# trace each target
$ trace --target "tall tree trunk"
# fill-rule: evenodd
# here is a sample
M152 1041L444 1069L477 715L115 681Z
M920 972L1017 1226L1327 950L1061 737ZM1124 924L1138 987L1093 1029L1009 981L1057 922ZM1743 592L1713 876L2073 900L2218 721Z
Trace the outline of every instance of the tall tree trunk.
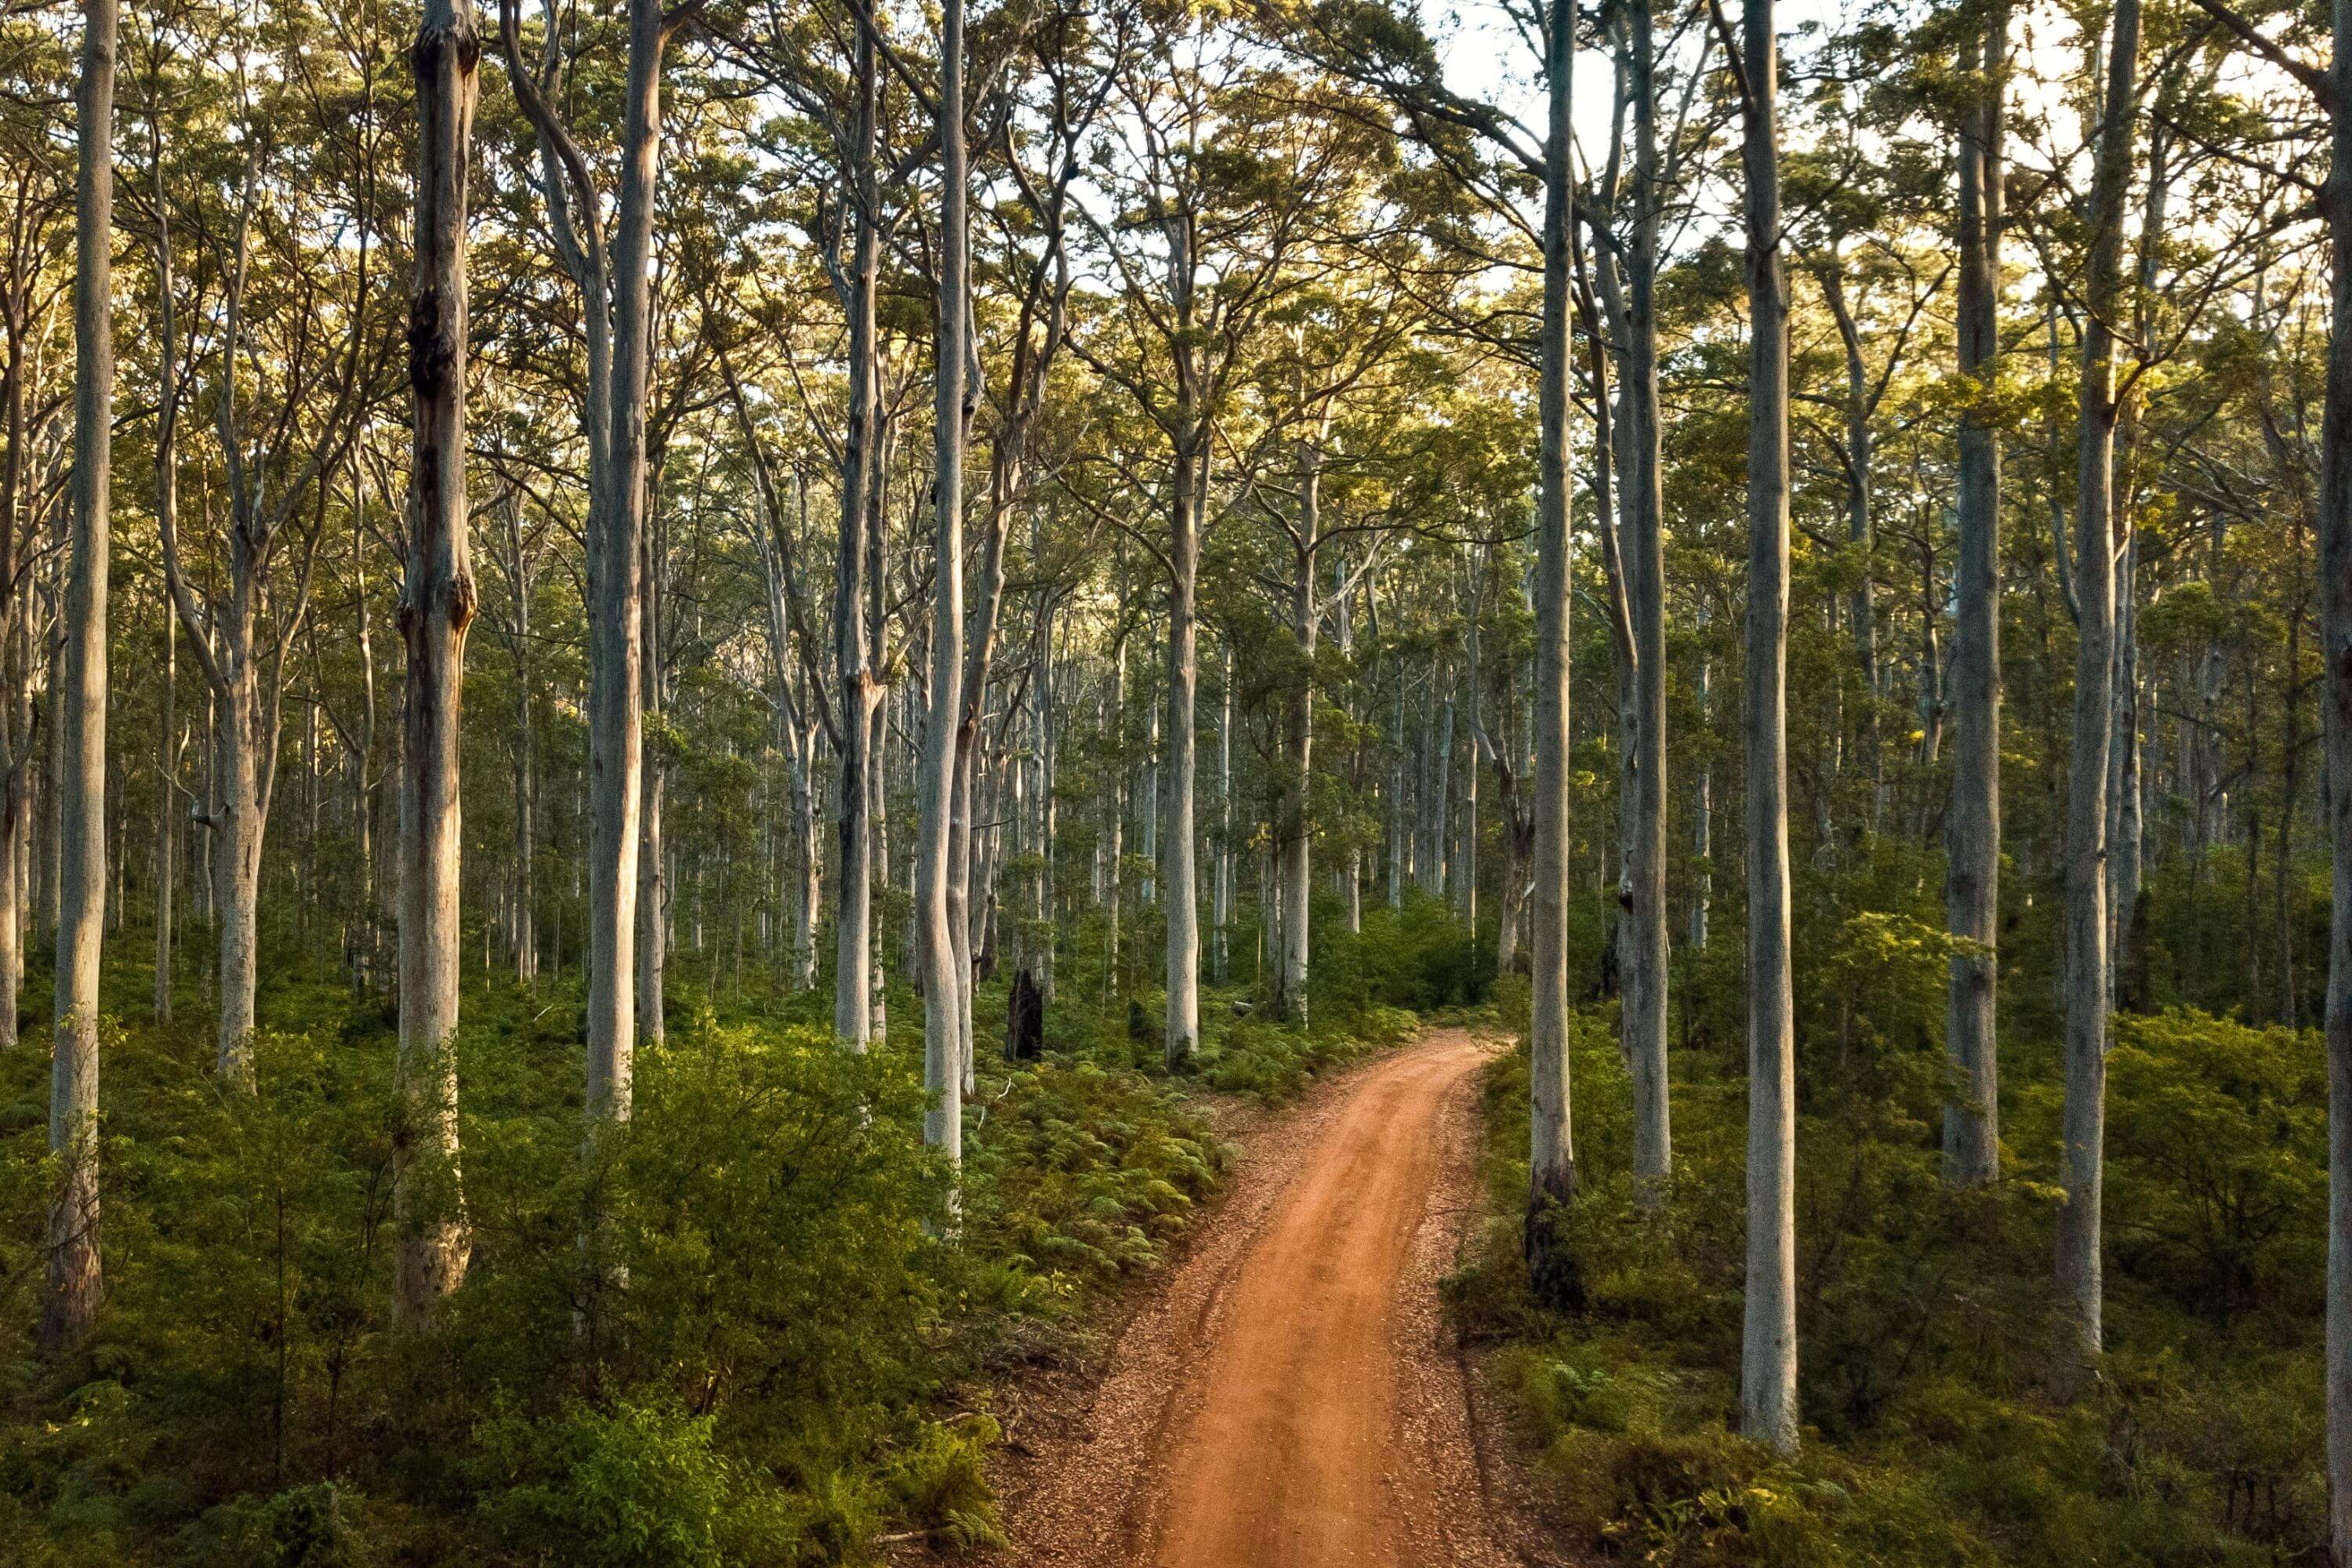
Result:
M668 873L668 848L665 834L667 766L656 757L643 761L637 904L637 984L635 1001L638 1039L658 1047L664 1039L666 1026L666 987L670 905L675 894ZM649 547L645 572L646 591L642 644L642 691L657 719L667 703L667 689L664 675L661 574Z
M1167 658L1167 816L1161 858L1165 880L1166 979L1165 1056L1171 1068L1188 1066L1199 1044L1199 907L1196 868L1195 800L1196 739L1195 720L1197 589L1203 497L1199 493L1202 476L1195 474L1192 482L1180 489L1169 552L1171 568ZM1180 452L1181 468L1205 467L1208 453Z
M925 1142L954 1165L961 1161L970 969L961 958L950 898L952 837L963 715L962 505L965 417L964 395L970 326L966 299L969 232L963 86L964 0L943 0L940 28L940 94L938 110L941 193L935 348L934 601L930 644L929 706L921 762L917 901L919 954L926 1007L925 1085L931 1098L925 1118Z
M1750 329L1748 511L1750 538L1748 594L1747 713L1749 1067L1746 1293L1741 1384L1742 1431L1750 1438L1791 1454L1798 1445L1795 1233L1795 1068L1786 738L1786 671L1790 545L1789 303L1785 275L1778 251L1781 232L1774 0L1745 0L1738 58L1743 103L1747 288Z
M60 803L61 883L57 952L50 1145L58 1171L48 1221L47 1276L39 1331L40 1349L53 1357L83 1336L95 1322L100 1292L99 1215L99 986L104 917L110 446L114 374L110 284L112 129L117 19L115 0L86 0L79 102L75 311L76 348L72 531L59 679L63 726L54 738L68 788Z
M816 746L814 734L803 728L791 760L791 787L794 830L793 850L796 864L797 893L793 905L793 985L797 991L816 988L818 921L822 897L822 852L811 756Z
M378 952L376 834L380 779L372 781L368 773L374 758L378 721L374 652L363 558L362 516L364 510L364 488L358 465L354 464L352 497L355 638L362 682L361 733L350 763L356 845L354 858L359 896L354 914L359 929L353 945L353 976L362 993L373 992L376 978Z
M181 809L177 775L179 754L177 697L178 620L167 585L161 596L164 636L163 689L158 738L157 900L152 1013L159 1023L169 1023L173 1015L174 903L180 869L177 828ZM151 110L150 132L156 232L153 247L156 274L159 386L155 448L155 502L160 530L175 531L178 493L176 434L181 398L173 276L161 144L160 117ZM0 532L14 537L13 508L0 505ZM5 715L0 715L0 773L6 770ZM13 923L13 913L0 910L0 942L6 942L5 927ZM0 606L0 647L6 641L6 613ZM0 1007L13 1029L13 994ZM0 572L5 572L8 544L0 542ZM5 791L0 791L0 814L5 814Z
M1479 771L1475 742L1465 749L1465 765L1462 771L1460 820L1454 869L1456 913L1470 936L1475 957L1478 922L1477 891L1478 884L1477 847L1479 836ZM1476 701L1475 683L1478 678L1475 664L1468 664L1464 671L1462 702L1474 707Z
M1221 651L1222 672L1218 739L1219 828L1215 865L1213 873L1213 975L1221 984L1230 981L1230 933L1234 912L1234 867L1232 733L1234 672L1230 642Z
M215 746L217 807L213 816L215 903L217 913L219 1011L215 1069L231 1083L251 1088L251 1049L256 1020L260 861L274 763L274 704L265 704L254 639L252 589L257 571L241 528L232 544L234 584L221 615Z
M400 615L406 658L402 784L399 1022L396 1114L393 1135L395 1325L411 1332L428 1326L438 1300L456 1289L466 1268L466 1237L457 1171L456 1033L459 1016L462 863L460 727L465 647L478 596L471 567L467 485L467 176L481 37L472 0L428 0L409 59L415 77L418 130L414 273L407 342L413 418L406 570Z
M880 419L876 306L880 245L876 209L880 194L875 172L879 90L871 12L860 8L855 68L857 97L849 176L854 184L853 247L844 306L848 317L848 405L840 457L841 485L835 603L835 658L840 694L837 817L835 1032L854 1050L865 1051L873 1035L873 867L870 771L880 690L864 615L867 584L866 512L877 467Z
M1530 1181L1522 1244L1531 1280L1539 1297L1560 1306L1580 1305L1584 1292L1568 1231L1576 1186L1570 1081L1567 959L1569 763L1570 642L1569 378L1570 257L1573 192L1571 153L1575 6L1567 0L1554 0L1546 9L1545 68L1549 110L1545 153L1544 262L1540 379L1535 711L1536 790L1532 867L1530 1063Z
M1311 431L1299 442L1299 503L1289 607L1297 677L1286 698L1284 723L1283 797L1278 806L1277 840L1283 905L1275 999L1275 1016L1296 1026L1307 1024L1311 903L1311 835L1309 800L1312 784L1315 670L1318 637L1316 583L1321 510L1321 454L1318 432Z
M177 617L167 602L161 610L165 638L162 710L157 745L158 808L157 818L157 889L154 939L152 1010L157 1023L170 1023L173 1014L173 945L175 931L174 902L179 873L177 827L180 808L177 781ZM172 449L168 440L159 443L158 473L159 509L175 503L163 498L175 489Z
M1114 650L1108 718L1112 747L1110 767L1114 781L1106 794L1108 854L1107 858L1108 889L1104 990L1106 1000L1118 990L1124 882L1125 823L1128 816L1125 698L1126 693L1125 577L1121 573L1119 612L1122 626Z
M1388 842L1387 904L1392 910L1401 909L1404 887L1409 874L1410 826L1406 812L1404 718L1407 684L1401 653L1391 653L1395 689L1391 740L1391 765L1387 793Z
M1053 605L1050 599L1041 612L1044 619L1039 637L1043 660L1035 709L1040 868L1038 874L1035 915L1038 921L1039 965L1038 984L1044 1006L1052 1007L1055 997L1058 902L1056 849L1058 831L1058 803L1056 795L1058 744L1054 711L1059 698L1058 667L1053 642Z
M6 452L0 458L0 669L7 677L0 685L0 1052L15 1050L20 1043L18 1008L24 976L24 889L18 870L24 856L26 766L30 752L28 602L18 585L17 543L27 446L26 321L23 291L12 286L8 301L9 348L5 367Z
M590 752L591 755L590 961L586 1105L591 1121L625 1121L633 1108L643 755L644 541L648 487L647 408L652 328L651 280L654 215L661 137L661 66L668 34L659 0L628 0L629 46L613 268L607 493L591 546Z
M1166 820L1160 868L1166 884L1164 1057L1171 1068L1188 1067L1199 1043L1199 905L1196 869L1195 800L1198 571L1210 466L1213 409L1207 405L1200 346L1195 341L1197 316L1195 237L1188 216L1176 216L1167 221L1174 323L1176 430L1171 491L1167 648Z
M508 573L513 601L512 614L514 679L513 715L515 729L512 776L515 806L514 941L518 984L535 993L539 979L540 948L537 916L538 777L530 645L532 620L533 573L523 544L518 504L508 508Z
M1688 940L1694 952L1704 952L1707 942L1712 889L1713 770L1711 762L1702 762L1695 772L1691 847L1695 864ZM1696 670L1696 698L1701 725L1711 721L1711 662L1702 657Z
M2332 872L2330 948L2325 1033L2329 1081L2330 1185L2325 1379L2329 1487L2329 1542L2336 1563L2352 1563L2352 0L2335 0L2332 9L2333 55L2328 73L2331 170L2320 200L2327 226L2332 279L2331 315L2323 418L2319 549L2327 700L2325 709Z
M2126 541L2117 561L2116 634L2108 907L2110 1004L2137 1010L2146 1005L2143 947L2138 920L2146 857L2141 699L2137 605L2139 552L2136 522L2128 513L2137 500L2128 488L2116 502ZM2147 139L2148 165L2135 273L2133 339L2139 344L2137 361L2145 365L2157 328L2158 284L2174 175L2170 131L2154 122ZM2286 706L2285 796L2282 827L2279 891L2284 901L2294 824L2294 795L2301 756L2300 703L2292 694ZM2291 933L2281 901L2282 1022L2296 1026ZM2299 595L2289 614L2289 671L2299 671L2303 605ZM2300 573L2305 514L2300 504L2292 511L2292 558ZM2126 455L2137 445L2138 421L2135 416L2126 446ZM2168 72L2163 93L2176 90L2179 78Z
M2084 281L2083 356L2078 405L2074 584L2080 608L2068 799L2063 1045L2065 1079L2061 1177L2066 1199L2058 1215L2057 1273L2069 1326L2062 1352L2077 1363L2064 1381L2071 1386L2097 1361L2103 1347L2102 1230L2104 1103L2109 1001L2106 883L2108 765L2112 734L2116 530L2120 522L2114 498L2115 437L2118 413L2114 324L2119 300L2123 214L2130 170L2140 23L2140 0L2116 0L2090 211L2090 234Z
M2136 527L2125 521L2126 539L2116 566L2116 617L2110 778L2107 911L2109 929L2108 973L2110 1005L2138 1008L2143 1001L2132 989L2130 956L2136 945L2134 917L2144 880L2144 785L2140 728L2140 687L2136 603L2139 550ZM2286 704L2280 870L2291 862L2295 787L2300 755L2299 719L2301 705L2291 691ZM2299 669L2300 605L2289 612L2289 671ZM2284 942L2288 928L2281 924L2282 999L2291 998L2292 962ZM2294 561L2301 560L2302 513L2297 510L2290 525ZM2292 1026L2295 1021L2291 1001L2280 1011L2280 1021ZM2128 507L2127 498L2117 497L2118 512Z
M1622 1038L1634 1089L1633 1172L1636 1192L1645 1209L1660 1205L1672 1165L1666 1049L1668 928L1665 900L1666 796L1663 456L1656 338L1655 280L1664 197L1657 134L1654 13L1651 0L1633 0L1629 14L1633 72L1631 83L1636 141L1633 241L1629 248L1630 342L1622 396L1626 413L1622 487L1623 568L1634 657L1634 705L1629 753L1633 785L1622 893L1627 942L1622 954Z
M1959 426L1958 597L1951 674L1956 720L1952 803L1948 819L1947 916L1950 932L1972 945L1950 960L1947 1017L1948 1096L1943 1122L1943 1169L1948 1184L1966 1187L1999 1177L1998 1067L1996 1009L2000 809L2000 448L1990 396L1997 368L2002 191L2002 109L2008 54L2006 4L1997 0L1971 57L1981 79L1976 101L1964 112L1959 158L1958 369L1982 395L1962 410Z

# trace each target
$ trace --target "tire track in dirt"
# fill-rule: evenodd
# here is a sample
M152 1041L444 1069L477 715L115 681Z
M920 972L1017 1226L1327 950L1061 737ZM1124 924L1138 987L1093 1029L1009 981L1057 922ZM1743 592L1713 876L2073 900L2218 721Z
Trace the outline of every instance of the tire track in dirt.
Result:
M1528 1563L1520 1529L1483 1481L1465 1370L1442 1321L1435 1283L1452 1265L1477 1198L1474 1108L1477 1071L1494 1048L1459 1029L1440 1029L1317 1090L1302 1109L1256 1132L1234 1176L1233 1195L1109 1352L1108 1371L1085 1407L1033 1435L1005 1502L1016 1563L1056 1568L1509 1568Z

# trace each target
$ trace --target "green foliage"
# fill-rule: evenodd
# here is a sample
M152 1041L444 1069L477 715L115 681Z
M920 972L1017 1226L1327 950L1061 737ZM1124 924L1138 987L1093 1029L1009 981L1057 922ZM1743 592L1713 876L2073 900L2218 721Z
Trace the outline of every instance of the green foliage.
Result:
M1942 1187L1932 1111L1940 1092L1940 1033L1928 1008L1948 956L1939 934L1895 917L1849 921L1830 965L1849 1005L1843 1071L1815 1078L1799 1130L1801 1396L1808 1430L1801 1457L1784 1460L1726 1429L1737 1403L1744 1236L1741 1063L1720 1049L1684 1051L1673 1093L1677 1160L1671 1205L1657 1216L1635 1209L1625 1173L1624 1085L1608 1011L1577 1014L1570 1033L1582 1184L1570 1229L1591 1291L1587 1310L1570 1319L1530 1301L1516 1236L1525 1181L1525 1053L1498 1060L1486 1086L1494 1215L1470 1264L1445 1283L1450 1310L1517 1420L1559 1517L1584 1549L1603 1559L1668 1564L1880 1565L2094 1563L2158 1568L2305 1562L2324 1520L2317 1281L2325 1187L2325 1092L2313 1034L2247 1026L2185 1010L2119 1017L2109 1084L2112 1350L2097 1387L2071 1405L2052 1396L2048 1192L2033 1162L1996 1189L1952 1194ZM2023 1092L2009 1130L2020 1146L2042 1145L2055 1110L2037 1086Z
M603 1568L723 1568L729 1564L788 1563L802 1560L811 1522L717 1448L715 1418L623 1401L607 1411L575 1402L536 1420L500 1407L474 1427L471 1468L481 1494L477 1510L490 1536L525 1561L582 1564Z
M2109 1062L2109 1151L2116 1204L2110 1223L2135 1272L2166 1288L2182 1306L2229 1322L2252 1310L2308 1315L2318 1311L2317 1286L2324 1274L2326 1106L2320 1056L2310 1034L2281 1028L2257 1029L2179 1008L2154 1016L2119 1016Z
M1349 933L1339 918L1318 919L1309 988L1311 1006L1349 1012L1369 1004L1424 1012L1468 1005L1479 1000L1483 990L1478 952L1472 936L1444 900L1413 888L1399 908L1375 907L1363 910L1361 933ZM1492 950L1485 954L1488 971L1492 969ZM1323 912L1337 917L1337 907Z
M966 1166L971 1182L966 1220L1003 1289L1019 1290L1019 1300L1054 1308L1068 1302L1086 1287L1158 1260L1163 1239L1180 1230L1219 1177L1224 1155L1202 1118L1139 1072L1080 1059L1062 1068L1024 1068L984 1100Z
M1091 1290L1156 1262L1215 1190L1226 1162L1202 1093L1223 1083L1283 1095L1318 1070L1409 1036L1412 1016L1368 1002L1297 1030L1236 1015L1225 992L1210 1005L1202 1073L1173 1079L1126 1031L1127 996L1058 1000L1047 1060L1015 1067L982 1058L956 1209L939 1164L922 1147L919 1028L861 1056L839 1050L808 996L744 1005L678 985L667 1043L638 1051L634 1117L582 1154L576 994L471 993L457 1043L469 1273L423 1339L390 1332L392 1086L390 1020L331 978L297 972L277 977L273 1016L309 1021L257 1038L255 1093L226 1093L211 1073L208 1027L139 1026L109 1037L107 1313L82 1358L46 1370L28 1355L46 1180L45 1063L27 1051L0 1060L0 1300L13 1304L0 1339L0 1537L10 1563L373 1568L395 1563L790 1565L868 1562L878 1536L912 1531L953 1552L1003 1544L983 1465L998 1429L985 1413L987 1380L1077 1331ZM1002 1029L1003 987L982 987L982 1033ZM890 1016L920 1019L919 1001L893 992Z
M1197 1071L1213 1089L1279 1100L1296 1093L1317 1074L1375 1050L1400 1043L1416 1024L1412 1013L1373 1004L1339 1024L1323 1024L1303 1030L1252 1017L1237 1019L1205 1044L1198 1056Z
M296 1486L273 1495L238 1498L210 1510L175 1542L176 1555L186 1563L234 1563L257 1568L368 1568L384 1558L362 1514L361 1502L348 1489L328 1481Z

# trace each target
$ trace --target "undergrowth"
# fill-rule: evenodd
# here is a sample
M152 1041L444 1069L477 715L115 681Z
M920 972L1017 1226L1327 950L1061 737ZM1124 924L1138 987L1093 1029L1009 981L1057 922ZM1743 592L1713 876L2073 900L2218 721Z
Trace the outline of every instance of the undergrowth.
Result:
M1744 1217L1745 1065L1732 1051L1685 1034L1674 1057L1675 1185L1663 1215L1638 1212L1628 1176L1630 1094L1608 1005L1577 1014L1571 1041L1580 1191L1569 1225L1590 1298L1576 1316L1544 1310L1530 1297L1517 1241L1526 1185L1526 1050L1497 1060L1485 1087L1492 1219L1475 1253L1446 1286L1454 1318L1521 1428L1548 1500L1577 1548L1601 1560L1657 1564L1887 1565L2109 1564L2167 1568L2325 1563L2319 1312L2326 1104L2315 1037L2180 1011L2118 1018L2109 1099L2109 1352L2096 1384L2070 1403L2056 1397L2058 1326L2049 1289L2056 1106L2029 1049L2017 1047L2004 1182L1990 1191L1948 1193L1938 1180L1939 1048L1926 1032L1885 1025L1941 984L1941 963L1902 963L1900 952L1826 1000L1800 1081L1799 1278L1802 1451L1789 1460L1737 1436ZM1902 933L1853 932L1874 952Z
M169 1026L145 1021L143 975L110 973L104 1151L107 1300L96 1340L55 1368L31 1356L46 1173L46 1062L30 1050L0 1059L0 1557L12 1564L362 1568L456 1561L646 1568L866 1563L882 1538L918 1535L951 1551L999 1546L1003 1533L985 1477L992 1383L1026 1359L1057 1352L1105 1285L1157 1264L1219 1184L1228 1155L1209 1112L1215 1094L1282 1098L1327 1068L1406 1037L1417 978L1317 995L1312 1028L1273 1024L1249 987L1211 987L1194 1070L1171 1077L1160 1065L1156 994L1104 994L1075 982L1082 942L1050 1010L1044 1061L1000 1060L1004 985L981 987L979 1087L966 1109L966 1163L952 1212L943 1172L920 1143L920 1002L894 989L887 1040L862 1058L832 1044L822 994L767 994L675 965L667 1042L639 1048L634 1119L590 1166L582 1161L577 984L473 990L457 1045L470 1271L428 1335L403 1341L389 1331L392 1017L331 975L273 974L251 1096L227 1092L210 1072L211 1029L195 994Z

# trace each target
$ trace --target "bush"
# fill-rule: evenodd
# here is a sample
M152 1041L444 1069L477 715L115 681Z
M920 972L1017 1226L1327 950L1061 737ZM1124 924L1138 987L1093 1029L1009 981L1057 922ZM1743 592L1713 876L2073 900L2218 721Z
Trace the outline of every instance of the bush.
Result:
M2108 1097L2109 1351L2098 1385L2072 1405L2051 1396L2050 1189L2033 1179L2054 1137L2055 1097L2039 1084L2021 1090L2004 1131L2033 1158L1996 1189L1955 1193L1943 1188L1933 1110L1940 1096L1941 1047L1927 1001L1947 956L1900 920L1847 922L1838 962L1850 971L1842 1069L1815 1068L1799 1127L1801 1405L1809 1426L1801 1456L1784 1460L1736 1437L1744 1244L1744 1061L1731 1047L1679 1051L1673 1104L1676 1154L1670 1206L1651 1215L1631 1203L1623 1075L1609 1008L1578 1013L1570 1037L1580 1186L1567 1231L1591 1289L1580 1315L1549 1313L1529 1299L1517 1234L1526 1185L1527 1067L1523 1050L1489 1068L1486 1096L1492 1219L1445 1296L1465 1340L1489 1347L1485 1371L1517 1419L1557 1510L1589 1552L1648 1563L1877 1565L2091 1563L2159 1568L2303 1562L2323 1532L2318 1299L2326 1136L2318 1040L2307 1032L2254 1029L2188 1011L2117 1017ZM1817 998L1825 1028L1839 1012Z
M358 1500L349 1490L330 1481L295 1487L268 1497L239 1498L210 1510L175 1543L177 1556L186 1563L238 1563L244 1568L366 1568L383 1559L359 1517Z
M2256 1029L2182 1008L2152 1016L2118 1016L2109 1063L2109 1145L2115 1205L2109 1223L2134 1271L2164 1284L2179 1303L2226 1323L2254 1309L2308 1315L2320 1310L2315 1283L2324 1277L2326 1101L2315 1035L2281 1028Z
M1286 1029L1210 1005L1200 1077L1167 1075L1156 1045L1125 1027L1130 998L1156 1020L1156 997L1068 983L1049 1016L1049 1058L1013 1068L983 1053L959 1192L921 1142L920 1002L902 987L887 999L898 1030L866 1056L836 1048L819 997L796 994L724 1005L682 976L664 1043L639 1048L633 1116L583 1155L578 990L469 992L457 1044L469 1272L424 1337L391 1331L392 1016L339 978L294 967L271 977L273 1027L256 1037L254 1094L224 1093L211 1074L212 1036L194 994L181 1024L112 1030L106 1044L107 1310L85 1354L51 1367L30 1354L48 1177L43 1052L0 1059L0 1557L35 1568L218 1563L364 1568L412 1562L811 1564L870 1561L877 1536L911 1530L955 1551L1002 1543L985 1479L987 1379L1008 1365L1064 1345L1088 1292L1158 1260L1219 1183L1227 1156L1198 1097L1203 1079L1279 1096L1322 1068L1409 1035L1414 1019L1368 996L1318 1010L1313 1029ZM110 998L142 1016L144 992L110 971ZM981 990L979 1026L1002 1025L1002 985Z
M798 1531L714 1446L715 1418L620 1401L608 1411L576 1403L536 1420L502 1408L474 1428L472 1465L482 1495L477 1508L495 1540L541 1561L612 1568L710 1568L793 1561Z

